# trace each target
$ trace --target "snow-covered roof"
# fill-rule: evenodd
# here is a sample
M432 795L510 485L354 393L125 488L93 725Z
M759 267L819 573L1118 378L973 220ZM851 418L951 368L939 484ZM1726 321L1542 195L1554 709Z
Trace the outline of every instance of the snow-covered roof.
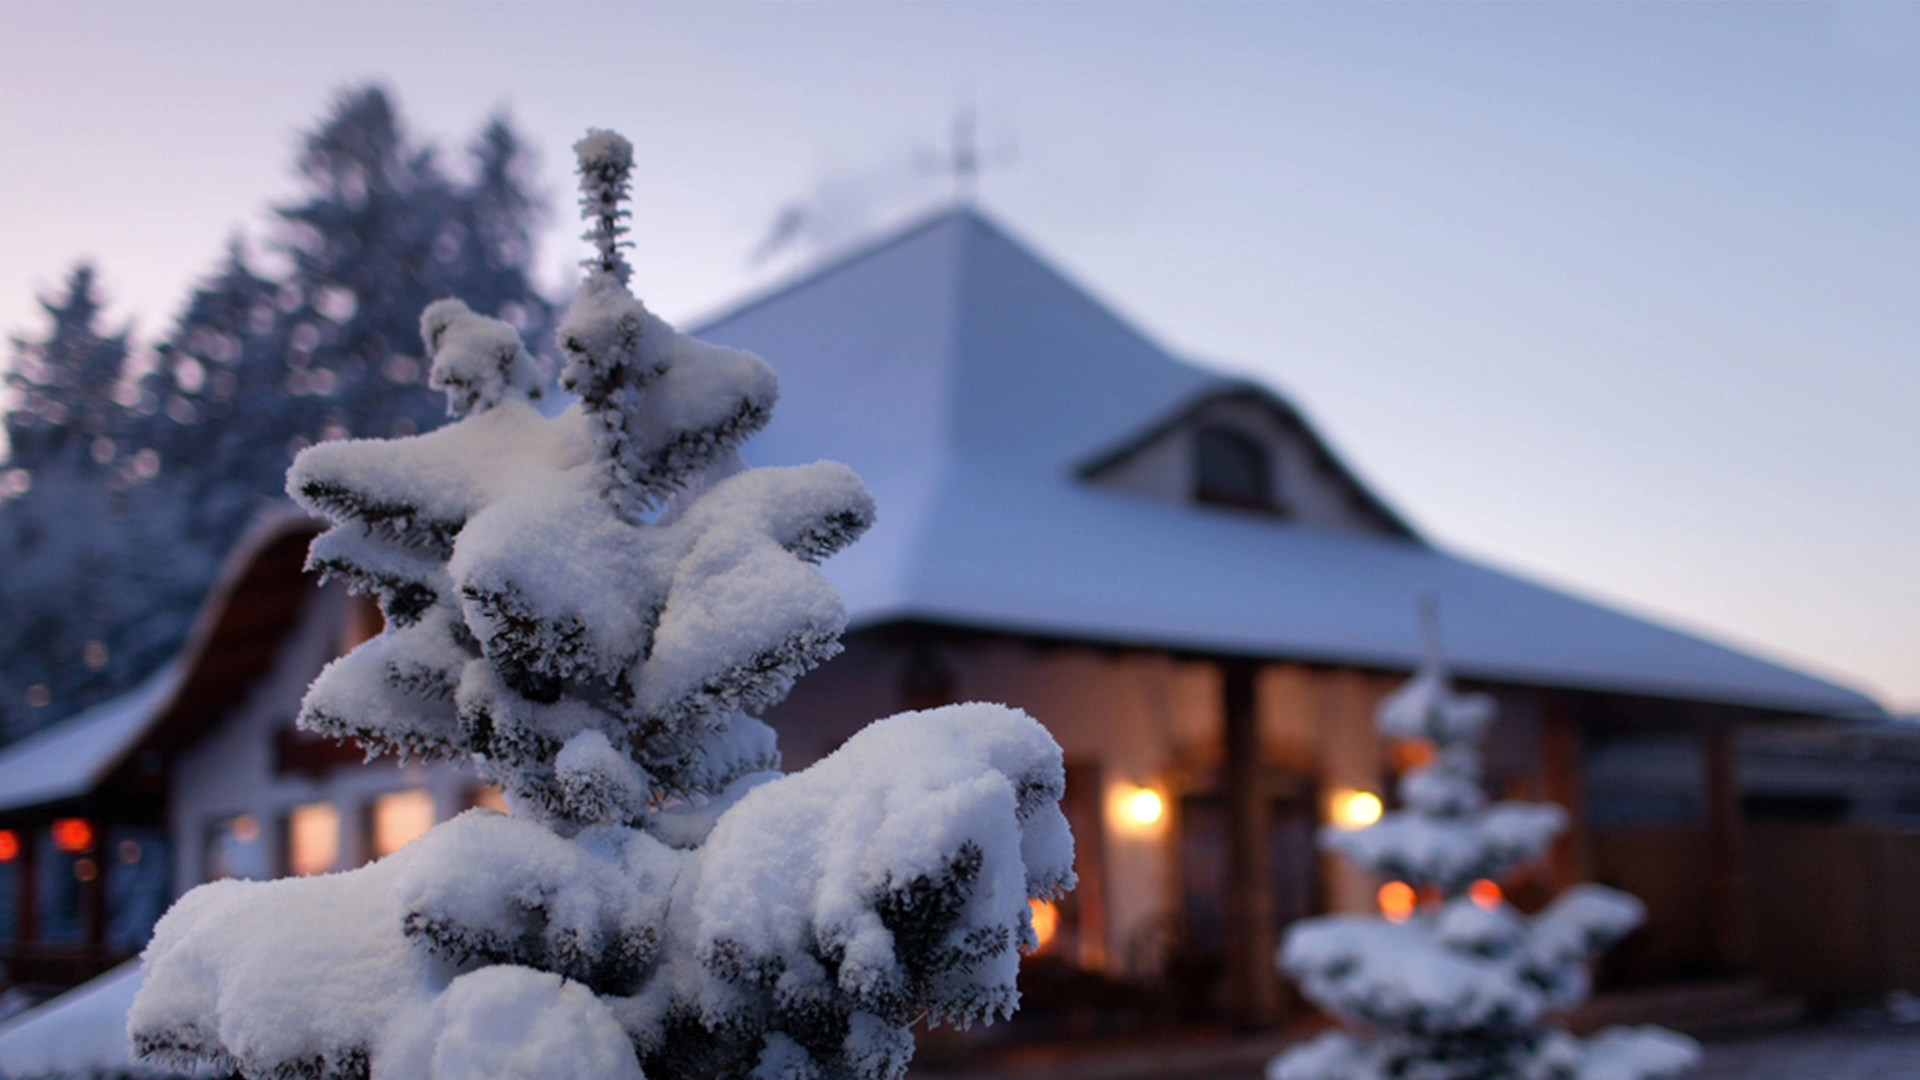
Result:
M11 745L0 756L0 810L53 802L85 794L95 786L146 732L151 721L178 687L183 666L176 660L152 675L133 690Z
M946 212L697 327L699 336L763 354L782 376L782 399L770 426L745 449L753 464L794 464L828 457L854 466L877 496L880 520L864 540L826 564L857 625L915 619L1104 642L1412 669L1420 656L1415 609L1423 593L1439 599L1449 659L1467 677L1830 714L1879 715L1879 705L1851 689L1537 585L1418 542L1341 533L1106 491L1077 479L1078 468L1154 427L1185 402L1241 384L1177 359L969 208Z
M54 1076L82 1076L130 1070L132 1063L127 1028L128 1010L143 981L140 961L132 960L44 1004L0 1024L0 1076L23 1078Z

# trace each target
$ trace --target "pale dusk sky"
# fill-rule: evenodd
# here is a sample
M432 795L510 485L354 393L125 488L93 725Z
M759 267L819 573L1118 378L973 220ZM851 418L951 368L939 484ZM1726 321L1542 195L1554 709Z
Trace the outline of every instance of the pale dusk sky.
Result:
M636 288L669 319L692 320L794 269L796 258L754 267L747 259L779 207L802 197L835 211L834 243L854 240L938 204L946 187L913 168L915 147L940 143L957 100L974 101L991 158L979 199L987 212L1176 352L1266 381L1293 397L1387 498L1446 547L1864 689L1899 711L1920 702L1920 4L1511 5L253 5L0 5L0 331L39 333L34 301L81 255L97 260L115 312L151 342L236 229L261 240L266 205L290 194L293 148L339 87L374 78L390 86L413 129L456 151L492 109L505 106L538 152L556 218L539 256L544 282L558 288L573 258L567 147L588 126L615 126L638 144Z

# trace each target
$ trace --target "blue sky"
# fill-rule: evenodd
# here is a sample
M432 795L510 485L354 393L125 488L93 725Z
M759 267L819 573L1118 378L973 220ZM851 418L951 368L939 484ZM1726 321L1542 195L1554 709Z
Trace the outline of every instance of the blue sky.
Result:
M295 135L344 83L376 77L391 86L416 130L456 144L504 105L538 148L558 219L540 254L546 281L560 283L572 258L566 147L588 125L617 127L639 144L636 286L668 318L693 319L793 268L795 258L754 267L746 259L779 207L798 198L833 209L838 243L924 210L946 194L938 178L913 172L913 150L941 140L957 99L976 102L985 145L1012 150L981 188L986 210L1175 350L1288 391L1395 504L1444 544L1562 586L1792 662L1920 710L1920 116L1920 3L1857 5L1054 5L880 6L0 5L0 329L36 329L32 299L82 253L98 259L117 312L154 334L236 228L258 236L262 206L289 193Z

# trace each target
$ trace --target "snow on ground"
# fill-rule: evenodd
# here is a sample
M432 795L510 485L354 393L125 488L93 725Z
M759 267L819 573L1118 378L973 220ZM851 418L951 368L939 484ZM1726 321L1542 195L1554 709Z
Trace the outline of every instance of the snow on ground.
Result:
M1911 1027L1867 1030L1827 1029L1794 1032L1706 1045L1702 1065L1688 1080L1913 1080L1920 1077L1920 1028Z
M138 961L126 963L60 997L0 1024L0 1077L24 1078L63 1073L83 1075L99 1071L130 1068L131 1061L125 1015L142 981Z

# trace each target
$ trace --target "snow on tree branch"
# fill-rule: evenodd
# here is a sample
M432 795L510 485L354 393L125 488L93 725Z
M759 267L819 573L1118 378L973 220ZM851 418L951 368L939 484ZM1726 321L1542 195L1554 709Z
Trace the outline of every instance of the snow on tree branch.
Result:
M421 335L430 359L429 386L447 392L449 415L464 416L496 406L510 390L535 401L542 397L542 374L513 327L500 320L478 316L459 299L446 299L431 304L422 315Z
M584 263L594 276L607 275L623 286L629 282L631 270L619 252L619 248L631 245L620 239L630 230L621 222L632 215L623 207L628 197L633 148L628 140L613 131L594 129L574 146L582 177L580 205L590 228L582 237L596 245L597 257Z
M551 419L531 407L538 375L513 329L449 299L429 306L420 328L455 423L422 436L324 443L301 452L288 475L288 493L335 525L312 544L309 567L380 600L384 632L328 666L307 692L299 724L382 753L466 761L505 790L512 816L471 810L375 865L315 879L205 885L182 898L156 931L130 1027L138 1052L163 1065L206 1062L256 1078L650 1077L654 1080L898 1080L913 1049L907 1025L922 1017L965 1024L1011 1014L1019 949L1035 945L1027 902L1073 886L1060 748L1032 718L997 705L958 706L879 721L808 771L782 777L773 731L751 714L783 699L796 677L837 652L846 614L816 563L857 539L874 518L871 496L844 465L747 470L734 450L771 415L777 383L757 357L684 338L632 297L618 249L630 145L603 131L580 143L583 198L602 250L560 331L574 405Z

